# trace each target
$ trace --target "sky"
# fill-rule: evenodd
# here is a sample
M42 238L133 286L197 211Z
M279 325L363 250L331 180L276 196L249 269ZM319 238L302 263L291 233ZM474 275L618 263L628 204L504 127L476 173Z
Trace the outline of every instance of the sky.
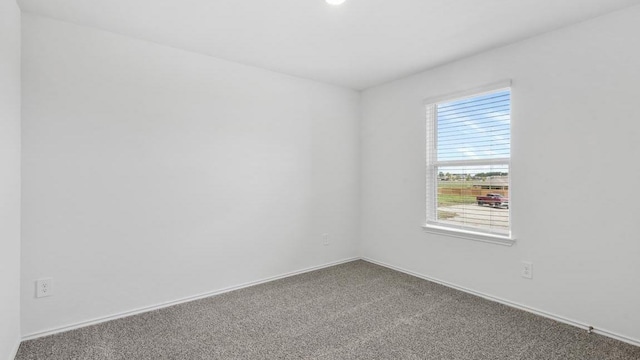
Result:
M438 161L467 160L478 160L496 158L510 158L510 114L511 110L510 89L505 89L469 98L461 99L437 104L437 119ZM462 167L451 167L451 173L473 173L492 171L509 171L505 166L490 168L486 166Z

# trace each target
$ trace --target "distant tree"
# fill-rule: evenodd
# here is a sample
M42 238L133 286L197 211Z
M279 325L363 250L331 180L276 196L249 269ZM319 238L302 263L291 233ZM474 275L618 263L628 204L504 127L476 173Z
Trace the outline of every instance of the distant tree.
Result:
M485 179L483 178L498 176L506 176L509 174L505 172L487 172L485 173L480 173L476 174L476 177Z

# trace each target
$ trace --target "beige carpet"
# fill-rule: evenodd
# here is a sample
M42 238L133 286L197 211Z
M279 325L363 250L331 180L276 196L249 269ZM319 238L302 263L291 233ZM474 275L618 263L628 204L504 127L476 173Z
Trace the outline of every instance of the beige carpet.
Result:
M26 342L21 345L17 359L93 359L419 359L594 359L640 359L640 348L533 315L362 261L345 264L272 282L193 302Z

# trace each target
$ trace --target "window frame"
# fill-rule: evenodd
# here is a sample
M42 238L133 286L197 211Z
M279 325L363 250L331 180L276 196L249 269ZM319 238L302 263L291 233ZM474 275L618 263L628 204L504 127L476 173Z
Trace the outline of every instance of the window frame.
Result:
M461 100L503 90L510 90L510 117L513 112L513 93L511 80L503 81L463 91L426 99L423 103L425 111L426 137L426 160L425 165L426 197L425 202L426 214L423 226L424 231L435 234L496 244L510 246L516 242L513 233L511 184L512 180L511 151L508 158L456 160L442 161L437 161L437 148L438 144L437 133L438 120L435 113L439 103ZM473 228L446 224L437 221L438 181L438 168L445 166L472 166L475 165L508 165L509 173L509 229L506 235ZM512 135L512 125L510 121L509 131ZM510 146L512 141L510 135Z

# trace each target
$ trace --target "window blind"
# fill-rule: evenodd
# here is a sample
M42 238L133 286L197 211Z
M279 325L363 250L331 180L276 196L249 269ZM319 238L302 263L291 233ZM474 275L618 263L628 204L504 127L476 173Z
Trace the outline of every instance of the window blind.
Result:
M441 101L427 105L427 166L428 170L427 189L427 223L442 225L449 227L505 235L510 235L510 211L511 205L509 201L510 184L511 116L511 92L508 87L487 92L483 92L460 98Z

